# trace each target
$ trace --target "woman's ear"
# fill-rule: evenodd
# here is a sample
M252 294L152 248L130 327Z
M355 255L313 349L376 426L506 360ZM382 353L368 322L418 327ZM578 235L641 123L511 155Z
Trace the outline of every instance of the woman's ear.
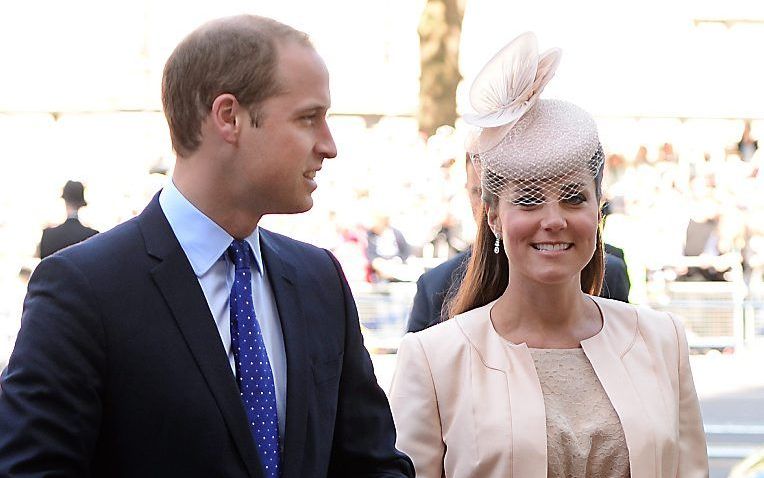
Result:
M494 235L501 235L501 225L498 213L498 203L494 201L495 202L486 203L485 208L486 208L487 218L488 223Z

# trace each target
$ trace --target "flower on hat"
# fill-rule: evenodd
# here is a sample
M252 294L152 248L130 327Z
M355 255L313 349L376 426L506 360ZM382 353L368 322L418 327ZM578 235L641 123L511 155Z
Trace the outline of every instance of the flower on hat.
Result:
M498 52L483 68L474 81L470 90L470 101L475 113L464 113L463 118L469 124L483 129L479 135L473 135L467 145L468 151L475 153L489 149L497 144L519 119L536 104L543 89L556 72L561 56L561 49L554 48L539 54L536 36L531 32L526 32L513 40Z

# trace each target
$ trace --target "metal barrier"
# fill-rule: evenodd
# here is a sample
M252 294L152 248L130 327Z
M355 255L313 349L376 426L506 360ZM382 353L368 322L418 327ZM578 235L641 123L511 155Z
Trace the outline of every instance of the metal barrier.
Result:
M391 283L365 284L367 283L352 284L353 292L366 345L369 350L376 353L389 352L396 353L399 341L406 331L406 324L416 290L416 282L395 282Z
M742 345L744 340L745 289L739 283L727 282L666 282L660 295L653 295L648 305L657 310L667 311L680 317L683 321L687 332L688 342L691 348L718 349L734 348Z
M689 346L693 349L703 351L712 349L721 350L739 348L745 344L764 343L764 294L756 298L746 298L747 290L741 282L669 282L649 285L651 293L646 304L654 309L670 312L680 317L686 328ZM373 284L353 284L353 290L367 347L373 352L395 352L399 342L406 329L406 323L416 290L416 284L411 282Z
M746 343L751 344L764 344L764 298L757 298L746 301L745 309L744 335Z

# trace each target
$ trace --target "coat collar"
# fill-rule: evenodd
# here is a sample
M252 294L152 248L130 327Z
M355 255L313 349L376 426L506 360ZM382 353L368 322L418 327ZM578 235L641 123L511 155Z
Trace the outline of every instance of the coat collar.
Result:
M636 342L639 329L639 314L634 306L607 299L595 298L595 302L600 309L604 323L603 330L598 334L581 342L583 349L612 404L621 422L629 453L631 476L653 476L656 472L656 458L653 433L638 391L624 359Z
M458 315L454 318L468 340L477 352L485 366L492 369L507 371L510 365L506 360L506 353L507 347L518 351L527 350L526 343L513 344L505 340L496 332L490 319L490 312L498 299L485 305ZM637 327L637 315L634 307L614 301L597 297L591 297L601 312L603 321L602 329L595 335L580 342L585 350L600 347L607 345L613 353L621 357L630 349L636 339Z
M490 319L490 311L498 299L485 305L458 315L454 317L459 327L484 364L487 368L507 372L510 366L506 356L507 342L502 339L495 330Z

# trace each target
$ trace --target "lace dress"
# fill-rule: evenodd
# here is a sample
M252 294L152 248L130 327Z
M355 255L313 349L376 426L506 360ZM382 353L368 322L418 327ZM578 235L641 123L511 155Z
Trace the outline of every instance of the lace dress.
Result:
M582 349L530 349L536 368L544 398L547 430L548 478L621 478L630 477L628 450L620 421L609 399Z

